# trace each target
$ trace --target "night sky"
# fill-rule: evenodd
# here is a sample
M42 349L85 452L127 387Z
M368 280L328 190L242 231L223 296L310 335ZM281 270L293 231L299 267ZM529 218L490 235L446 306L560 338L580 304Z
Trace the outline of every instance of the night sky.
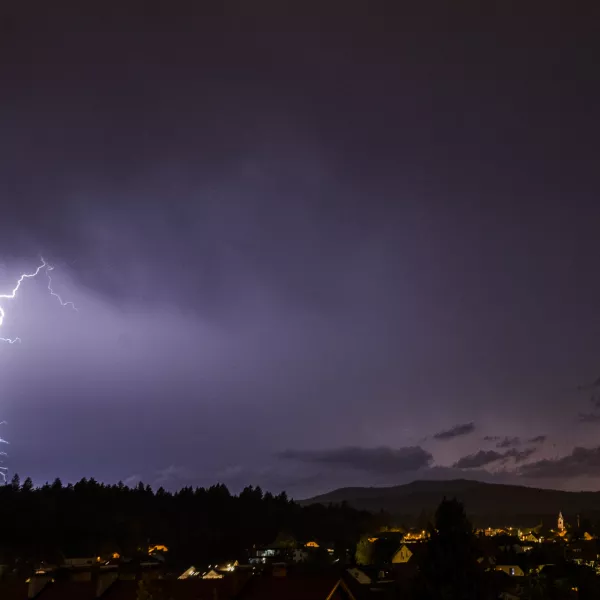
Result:
M235 492L248 483L302 497L344 485L390 485L422 478L462 477L570 489L600 489L600 398L589 387L600 377L600 157L599 6L564 2L508 2L323 2L316 13L304 2L146 2L57 2L4 2L0 14L0 293L10 292L20 272L35 269L41 255L53 265L53 288L80 310L63 307L47 292L45 276L24 283L16 300L2 302L7 314L1 333L23 341L0 346L0 436L8 441L4 466L39 483L59 476L66 482L86 477L175 488L224 482Z

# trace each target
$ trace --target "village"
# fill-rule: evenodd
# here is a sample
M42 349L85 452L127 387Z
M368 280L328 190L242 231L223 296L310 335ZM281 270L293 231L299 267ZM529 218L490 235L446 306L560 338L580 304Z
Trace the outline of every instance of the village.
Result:
M204 600L247 600L269 597L315 600L354 600L373 597L411 597L411 585L419 570L420 559L425 554L430 533L424 530L401 531L397 528L383 527L381 531L364 536L357 545L355 552L318 539L298 541L287 535L279 535L273 543L250 548L241 555L230 556L230 560L204 565L192 565L180 572L169 563L169 547L159 544L149 546L143 557L127 558L115 553L109 556L65 558L61 564L40 563L26 580L16 581L4 576L8 567L0 565L0 599L5 600L141 600ZM560 512L555 527L546 530L542 527L524 529L515 527L476 529L475 534L478 566L495 579L502 600L528 600L536 598L536 587L548 579L562 588L564 598L579 598L579 587L573 577L573 568L584 567L600 576L600 551L597 538L590 533L569 525Z

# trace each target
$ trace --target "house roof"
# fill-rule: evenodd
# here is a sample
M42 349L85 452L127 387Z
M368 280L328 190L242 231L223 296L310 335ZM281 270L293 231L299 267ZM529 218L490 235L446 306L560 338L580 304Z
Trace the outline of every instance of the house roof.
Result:
M54 583L48 583L35 598L41 600L95 600L96 596L96 584L93 582L60 581Z
M163 596L175 600L228 600L234 597L246 580L248 576L242 577L226 577L222 579L214 579L206 580L193 578L182 580L150 580L149 585L159 588ZM118 580L112 584L102 596L100 600L136 600L139 582L131 580Z
M404 545L408 548L412 554L411 560L416 559L420 559L424 556L427 551L428 546L426 542L418 541L420 542L401 543L394 554L395 555Z
M26 600L28 596L28 584L21 582L5 582L0 584L0 598L3 600Z
M411 560L406 563L396 563L391 566L391 572L395 580L405 579L409 579L413 577L418 573L419 569L415 561Z
M288 600L342 600L344 596L338 586L341 580L338 575L324 575L320 576L284 577L256 576L251 579L230 577L220 580L204 580L200 579L180 580L152 580L150 585L160 588L163 596L175 600L229 600L235 597L245 600L256 599L264 600L284 598ZM96 585L92 582L59 581L55 583L48 583L35 600L96 600ZM137 598L139 581L130 580L117 580L101 595L101 600L133 600ZM1 583L0 588L0 599L5 600L28 600L28 587L26 583Z
M35 597L36 600L95 600L96 596L96 583L88 582L61 581L56 583L50 582L45 585ZM23 582L0 583L0 598L3 600L27 600L29 587L27 583Z
M338 588L341 581L339 575L306 576L299 577L289 576L279 577L265 576L254 576L243 589L238 597L241 600L279 600L283 598L287 600L336 600L343 597Z
M598 555L598 547L594 539L591 541L580 541L570 544L569 549L569 554L572 559L580 558L586 560L596 560Z

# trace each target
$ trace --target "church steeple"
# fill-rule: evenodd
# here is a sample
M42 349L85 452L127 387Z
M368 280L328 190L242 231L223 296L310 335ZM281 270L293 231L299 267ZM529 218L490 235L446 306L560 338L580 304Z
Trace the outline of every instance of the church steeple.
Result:
M564 531L565 528L564 523L564 519L561 511L560 510L558 517L558 531L560 532Z

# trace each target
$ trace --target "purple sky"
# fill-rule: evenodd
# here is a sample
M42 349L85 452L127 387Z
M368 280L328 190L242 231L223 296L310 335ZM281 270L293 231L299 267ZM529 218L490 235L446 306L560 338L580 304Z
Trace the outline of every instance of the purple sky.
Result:
M301 497L343 485L395 484L425 477L472 477L574 489L600 487L600 409L580 387L600 376L599 189L600 90L596 60L600 47L593 15L553 11L551 2L538 3L536 12L517 14L503 2L494 10L442 8L400 13L398 2L383 3L378 14L365 2L330 2L330 14L284 13L280 3L231 3L227 12L200 15L197 2L145 3L144 15L128 0L95 14L60 0L32 11L14 2L0 24L0 293L9 292L20 272L36 268L41 254L54 265L55 289L78 306L79 313L62 307L47 292L44 277L25 283L17 299L3 304L7 314L1 334L22 337L21 345L0 345L0 436L8 440L6 467L39 481L88 477L177 487L225 482L235 490L250 483Z

